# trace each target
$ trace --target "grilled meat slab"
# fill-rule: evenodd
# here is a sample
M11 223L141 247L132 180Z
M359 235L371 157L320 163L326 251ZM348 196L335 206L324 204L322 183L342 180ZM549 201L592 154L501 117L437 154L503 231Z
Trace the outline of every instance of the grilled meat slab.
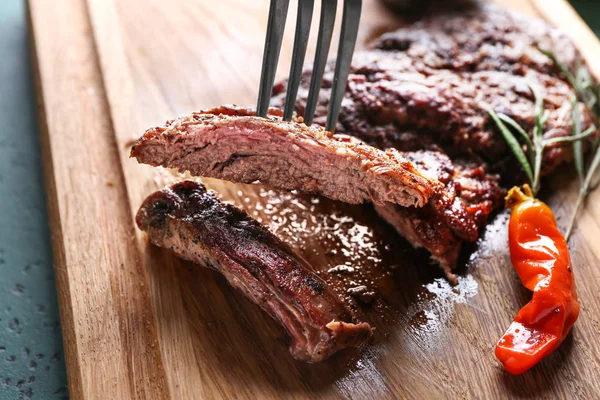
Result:
M222 107L168 122L166 126L148 131L131 151L140 162L189 170L194 174L244 182L259 180L279 188L313 192L351 203L373 201L379 214L391 224L416 247L425 247L448 273L454 267L462 242L476 240L490 213L502 204L504 189L499 185L500 177L487 171L504 172L514 167L514 159L503 138L489 118L488 108L507 114L530 132L534 124L534 100L530 84L540 87L549 118L544 128L545 138L570 136L573 89L554 65L537 47L552 51L561 62L572 68L580 64L580 56L566 36L541 21L529 19L497 6L476 3L467 10L435 15L413 25L384 35L373 43L372 49L355 54L336 135L300 124L301 118L289 123L280 120L280 112L273 110L267 119L256 118L250 110L231 107ZM545 149L541 174L548 174L573 157L570 144L556 144ZM334 71L332 61L326 70L315 122L324 126ZM295 109L300 117L304 112L311 70L306 70ZM285 85L283 81L274 88L273 106L284 107ZM578 104L584 130L596 122L591 112L582 104ZM400 163L400 171L389 165ZM361 142L380 148L379 152Z
M391 141L410 140L410 136L401 133L416 131L453 154L469 157L476 155L494 167L513 157L502 136L488 116L488 108L510 115L530 133L534 125L534 98L529 85L534 84L540 88L550 117L543 130L546 138L571 135L572 122L571 118L573 89L556 70L549 59L537 49L538 45L555 51L560 59L569 65L579 58L573 46L561 33L539 21L534 21L500 8L484 6L468 13L435 16L415 25L385 35L375 43L376 49L355 53L345 97L336 132L353 135L375 146ZM558 144L545 149L542 174L549 174L562 163L572 161L571 144ZM325 124L335 64L333 60L327 67L315 120L319 124ZM298 115L303 116L308 91L311 70L304 73L296 108ZM285 81L275 86L273 103L274 107L283 107L285 98ZM593 114L580 102L583 130L595 123ZM401 151L414 143L399 143Z
M132 148L131 155L142 163L188 171L195 175L248 183L258 181L283 189L317 193L333 199L355 204L370 201L380 204L388 202L406 206L423 206L442 184L422 174L396 150L383 151L355 140L336 140L320 126L307 126L297 121L287 122L274 115L264 118L256 117L248 110L232 107L223 107L197 113L168 122L166 126L150 129Z
M538 19L529 18L500 6L478 1L465 3L452 10L447 7L438 13L430 12L429 16L405 28L384 34L373 43L372 47L389 51L401 51L414 60L420 62L423 68L440 69L469 72L480 71L501 71L522 75L532 69L558 78L561 74L552 61L537 49L542 49L552 52L558 60L572 70L582 63L582 58L566 35L561 31ZM451 3L446 0L439 3Z
M371 327L366 323L357 321L352 312L321 278L312 272L310 266L288 246L244 212L230 204L223 203L198 182L186 181L157 192L148 197L141 206L136 218L138 226L148 234L150 239L155 245L170 249L180 257L219 271L231 285L243 293L283 325L292 338L290 352L296 359L312 362L322 361L341 349L361 344L371 336Z
M488 115L488 108L507 114L527 130L531 132L534 125L534 98L529 84L537 84L543 94L545 107L550 117L544 129L544 138L562 137L571 135L572 122L571 118L573 89L564 81L535 71L529 71L526 76L518 76L507 72L489 71L465 73L448 70L436 70L429 73L415 72L409 64L413 62L406 54L399 52L370 51L356 54L336 132L355 136L368 143L375 145L389 140L390 134L397 143L402 132L421 131L434 142L453 153L465 156L476 155L494 165L512 156L503 138ZM572 150L569 144L549 146L544 153L542 174L546 175L552 172L562 163L572 161ZM318 124L325 124L330 87L333 76L333 64L328 64L315 121ZM299 115L303 115L308 93L308 75L307 79L303 80L296 109ZM583 130L594 124L594 116L581 102L579 106ZM285 84L275 86L274 106L284 106Z

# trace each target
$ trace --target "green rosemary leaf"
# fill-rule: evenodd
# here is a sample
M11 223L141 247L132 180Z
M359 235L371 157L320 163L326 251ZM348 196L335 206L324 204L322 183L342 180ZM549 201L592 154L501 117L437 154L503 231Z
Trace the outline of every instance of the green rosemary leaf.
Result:
M582 185L585 178L585 174L584 169L585 169L584 160L583 147L581 141L575 141L572 146L573 148L573 156L575 167L581 183ZM581 118L579 108L579 104L577 98L573 95L572 104L572 135L573 137L581 135Z
M543 128L546 122L549 118L549 111L544 111L543 98L540 88L537 83L530 83L529 85L535 100L535 106L534 110L535 124L533 131L534 159L532 177L533 175L532 186L532 191L536 195L540 187L540 178L544 147L543 140Z
M595 86L594 81L588 69L583 67L578 61L576 71L576 78L578 82L579 87L584 95L581 100L586 104L590 110L595 110L597 105L598 98L596 93L597 91Z
M575 79L573 75L568 69L565 65L558 61L552 52L539 48L540 53L541 52L549 58L561 71L569 80L570 81L575 82Z
M534 158L533 176L532 189L533 194L536 195L540 188L540 182L541 168L543 156L543 150L544 152L543 144L541 140L537 140L535 145Z
M498 116L503 122L509 125L518 133L519 133L526 145L528 158L530 164L533 163L534 157L534 151L533 144L527 132L513 119L507 115L499 112Z
M541 125L544 126L549 119L550 117L550 112L547 110L545 110L541 118Z
M596 131L596 127L593 126L585 130L586 131L577 135L569 136L565 136L549 139L543 140L544 147L559 143L573 143L573 146L578 142L585 138L593 135ZM581 181L583 184L583 179Z
M556 65L567 78L577 94L577 96L573 101L572 113L573 125L573 132L570 138L573 142L574 160L581 184L578 199L565 236L567 241L571 235L577 215L588 193L600 184L600 176L595 176L600 164L600 134L595 140L592 146L593 158L589 168L585 171L583 148L581 141L582 136L587 136L597 130L593 126L581 134L581 117L578 105L578 100L584 104L594 113L596 117L600 117L600 83L595 84L593 78L587 69L577 62L576 67L575 74L571 73L566 66L559 62L551 52L539 49L544 54ZM550 141L546 141L545 145L553 143ZM538 161L536 153L536 162Z
M596 127L592 126L582 133L576 135L563 137L559 137L545 140L543 142L544 147L550 145L561 143L574 142L578 142L585 138L590 136L596 132Z
M530 82L529 87L533 94L535 102L534 111L535 121L535 125L533 131L533 140L534 148L537 148L541 146L542 137L543 133L543 127L545 123L549 117L549 113L544 111L543 104L543 97L540 90L539 86L535 83Z
M527 176L530 182L533 183L534 181L531 167L523 150L521 145L510 130L502 121L496 113L490 108L488 110L489 115L498 127L507 143L515 156L521 165Z

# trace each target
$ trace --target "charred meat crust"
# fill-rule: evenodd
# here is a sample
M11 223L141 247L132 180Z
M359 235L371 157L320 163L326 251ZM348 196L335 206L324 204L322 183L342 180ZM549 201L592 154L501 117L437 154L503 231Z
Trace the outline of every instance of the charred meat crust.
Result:
M449 70L436 70L428 72L414 71L412 59L400 52L368 51L355 54L352 70L336 131L354 136L372 145L384 144L391 135L394 141L404 140L400 147L411 146L410 136L403 137L402 132L424 132L422 139L441 147L463 157L477 156L492 165L498 164L511 155L510 151L488 115L488 108L509 115L528 131L532 130L534 123L534 99L529 84L537 84L543 94L545 108L550 117L544 129L544 138L571 136L572 122L571 118L573 89L560 79L531 70L524 76L517 76L507 72L489 71L466 73ZM544 153L542 174L546 175L552 172L561 164L572 160L572 150L569 144L557 144L547 148ZM329 64L324 78L325 84L315 118L315 124L325 124L331 80L333 76L333 64ZM308 93L308 81L303 80L296 108L299 115L303 115ZM583 104L578 103L584 130L596 123L593 114ZM285 83L276 85L273 106L283 106Z
M433 218L437 221L444 224L458 239L475 243L479 235L480 227L484 226L491 212L502 204L506 191L498 185L499 175L487 173L487 167L484 163L468 161L458 159L453 161L442 153L427 151L419 151L410 153L403 153L419 167L429 169L429 174L444 183L444 188L434 196L426 206L421 209L409 208L404 209L424 219Z
M408 206L423 206L441 185L437 182L423 175L407 160L394 150L383 151L356 140L336 140L322 128L317 126L307 126L297 121L287 122L274 115L264 118L254 116L247 110L234 107L222 107L217 109L203 111L169 122L167 126L151 129L133 146L131 153L139 162L173 168L196 175L247 183L258 181L284 189L318 193L330 198L354 204L370 201L380 204L387 202Z
M289 138L285 150L264 154L254 148L250 151L232 151L226 142L223 153L197 167L204 175L245 182L258 179L277 187L320 193L332 198L353 203L369 200L376 202L377 211L416 247L424 247L448 270L454 266L462 241L475 241L491 212L502 204L504 190L499 185L499 177L487 171L504 171L511 154L486 112L489 107L510 116L527 129L533 127L534 101L529 85L533 81L540 86L550 118L544 129L546 138L571 135L571 97L575 93L554 65L537 47L551 50L561 62L571 67L579 64L580 56L570 42L563 34L540 21L529 19L496 6L477 5L469 10L430 17L409 27L384 35L374 43L371 50L355 54L336 135L320 132L327 145L318 147L322 153L343 143L357 153L354 146L364 146L361 142L342 136L347 133L383 150L392 147L404 152L398 156L413 163L419 173L437 185L428 192L423 185L416 206L402 207L389 203L390 193L378 193L363 176L369 176L369 170L356 173L356 168L343 163L333 162L343 175L336 186L329 181L314 180L300 161L310 164L308 169L325 165L305 156L288 159L292 142L302 141L301 149L307 146L306 137L294 134L286 137L290 125L284 127L277 108L270 110L271 117L256 125L234 122L254 115L253 110L226 106L169 122L166 127L149 130L132 150L132 155L153 165L173 163L176 168L187 169L196 162L195 155L205 151L214 156L214 146L203 142L199 145L187 144L177 151L154 149L149 144L180 146L196 125L214 127L216 121L250 130L260 130L268 136L266 143L278 135ZM573 157L569 144L549 146L544 153L542 174L548 174ZM315 122L325 124L334 64L330 62L325 75ZM306 70L297 104L298 116L303 114L311 71ZM578 104L585 129L596 122L592 114L583 104ZM285 82L275 86L273 105L283 107ZM406 206L408 202L396 199L395 203ZM324 176L331 176L334 169L329 168ZM290 124L300 126L301 117ZM452 161L441 152L451 154ZM309 128L311 140L315 136ZM293 165L302 165L293 171Z
M288 246L244 212L232 205L221 202L201 184L187 180L155 193L145 200L137 214L136 220L140 229L144 230L155 245L170 249L180 257L219 271L233 287L237 288L283 325L292 338L290 351L295 358L311 362L322 361L341 349L361 344L371 336L371 327L366 323L357 321L352 312L322 279L312 272L310 266Z
M523 76L529 70L535 70L556 77L562 77L561 71L544 55L537 49L543 49L551 52L565 65L572 70L583 63L582 57L564 33L541 20L530 18L500 6L485 2L475 1L451 11L445 10L440 14L433 13L408 27L384 34L374 41L370 47L390 51L401 51L427 68L468 72L496 70ZM440 1L445 4L456 2Z

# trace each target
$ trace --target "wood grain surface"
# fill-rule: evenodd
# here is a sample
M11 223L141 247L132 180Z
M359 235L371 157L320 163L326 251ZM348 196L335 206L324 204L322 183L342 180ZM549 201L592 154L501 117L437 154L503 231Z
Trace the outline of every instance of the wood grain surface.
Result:
M577 325L559 350L521 377L506 374L493 356L492 348L519 308L530 298L509 263L506 241L507 213L501 213L491 222L479 243L466 252L457 287L449 286L424 252L414 250L376 217L370 206L348 206L317 197L277 192L264 187L203 180L225 199L245 208L298 250L339 291L358 282L368 284L378 292L372 305L361 305L361 316L377 329L372 341L362 349L345 351L318 365L293 361L287 350L287 337L280 327L255 305L231 289L217 273L181 261L162 250L150 246L142 233L135 229L132 216L149 192L182 178L167 171L140 165L128 158L130 142L141 135L145 129L191 111L225 103L252 105L256 100L268 1L208 0L29 0L45 171L70 393L73 398L137 399L256 398L595 398L600 392L600 335L599 192L590 198L571 243L582 309ZM562 27L586 55L594 73L600 75L600 42L564 0L503 0L499 2ZM547 200L564 227L578 190L571 170L545 183ZM380 34L406 23L373 0L365 2L358 47ZM287 73L293 36L290 25L282 50L280 77ZM324 271L338 264L353 264L357 272L351 276L335 276Z

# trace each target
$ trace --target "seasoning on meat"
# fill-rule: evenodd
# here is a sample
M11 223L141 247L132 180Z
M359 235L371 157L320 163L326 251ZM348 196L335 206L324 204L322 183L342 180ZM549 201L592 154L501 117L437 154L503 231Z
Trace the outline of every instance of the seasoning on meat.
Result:
M502 136L491 121L488 108L506 114L529 132L534 125L534 99L529 85L539 84L548 118L544 128L544 139L571 136L574 91L560 71L537 47L552 51L563 64L571 67L580 64L580 56L565 35L541 21L533 20L493 5L475 5L472 9L434 15L408 27L384 35L367 51L355 53L341 114L335 134L301 124L311 71L304 72L296 109L300 117L290 123L282 121L276 107L283 108L285 95L285 82L275 85L272 109L268 118L256 118L250 110L228 106L197 113L169 122L167 126L150 130L134 146L131 154L141 162L187 170L193 174L249 183L259 181L284 189L318 193L348 203L374 202L378 213L414 246L426 248L442 266L450 279L463 242L476 240L491 213L501 205L504 193L498 173L514 177L513 158ZM549 174L562 163L571 161L573 152L569 143L555 143L544 149L541 174ZM316 125L325 124L333 76L333 63L329 63L325 74L315 120ZM583 104L577 103L583 131L594 124L596 118Z
M337 148L366 149L371 153L377 153L375 149L350 136L338 134L321 136L318 147L297 138L296 133L307 128L299 122L287 123L278 119L270 120L248 116L249 111L229 106L212 110L207 114L194 114L202 117L201 123L192 116L183 122L170 123L168 128L150 130L138 143L131 152L139 161L187 170L202 176L223 177L236 182L251 182L258 179L280 189L298 189L306 192L306 186L281 177L279 170L276 166L260 169L260 177L256 172L261 166L268 165L266 154L273 153L273 163L281 166L285 161L285 155L294 144L310 147L311 155L301 159L323 160ZM450 271L455 267L462 241L474 242L478 237L480 228L485 224L490 213L502 202L504 191L498 185L499 176L486 174L484 164L470 165L452 162L445 154L438 151L399 152L395 150L387 153L409 165L416 175L437 184L429 188L432 193L424 207L397 205L389 201L376 203L377 212L416 247L424 247L443 268L450 279L455 279ZM332 193L330 197L347 200L351 195L343 195L345 189L355 190L365 184L363 176L349 164L340 163L328 170L332 178L325 177L320 181L318 189L320 193ZM220 168L198 167L230 158L233 152L247 155L243 160L256 157L256 162L236 162L234 173L220 172ZM281 136L294 138L292 143L285 142L275 154L271 147ZM250 144L244 144L244 138L254 136L261 137ZM221 123L221 129L214 129L206 121ZM197 148L201 146L203 153L192 158L186 155L198 153ZM191 129L185 126L190 118L193 123ZM258 155L250 158L250 153ZM241 137L237 132L243 130ZM201 156L203 161L196 162Z
M312 272L310 266L288 246L247 214L234 206L220 201L199 183L186 181L155 193L146 199L138 212L136 220L139 227L146 232L154 245L170 249L180 257L219 271L231 285L243 293L283 325L292 338L290 352L296 359L312 362L322 361L343 348L360 345L372 335L371 327L366 323L357 321L352 312L322 279Z
M504 190L498 186L499 176L486 173L486 166L482 163L452 162L449 157L439 151L423 151L405 152L391 151L395 158L404 160L416 174L436 184L431 187L429 201L421 207L407 207L388 202L376 204L376 211L414 246L426 248L443 268L450 279L455 280L451 272L457 261L462 241L474 242L478 237L480 228L484 226L490 213L503 202ZM219 114L193 114L221 121L223 128L218 131L203 123L189 131L184 122L169 124L169 128L149 131L131 152L139 161L190 170L195 174L224 177L213 169L197 167L196 158L189 158L183 161L175 159L179 154L194 154L200 140L205 151L203 165L230 157L233 151L249 153L264 155L271 151L270 146L281 136L287 137L306 126L297 122L292 124L277 120L255 119L239 108L221 107L210 112ZM335 170L330 170L332 180L322 180L318 190L322 193L333 193L330 197L348 199L349 195L342 196L341 186L354 190L362 184L361 176L347 164L338 163ZM377 150L348 135L322 135L318 147L311 146L311 159L322 160L341 145L350 148L369 148L369 153ZM278 167L260 169L260 180L280 189L297 189L306 191L305 186L280 178ZM235 174L228 174L226 178L236 182L251 182L257 179L257 163L238 163L235 167ZM246 146L234 133L244 129L244 137L256 135L262 139ZM274 162L279 163L285 150L280 146L281 153L274 156ZM223 141L221 136L231 137L231 141ZM191 136L192 143L186 141L187 136ZM260 157L263 164L266 157Z

